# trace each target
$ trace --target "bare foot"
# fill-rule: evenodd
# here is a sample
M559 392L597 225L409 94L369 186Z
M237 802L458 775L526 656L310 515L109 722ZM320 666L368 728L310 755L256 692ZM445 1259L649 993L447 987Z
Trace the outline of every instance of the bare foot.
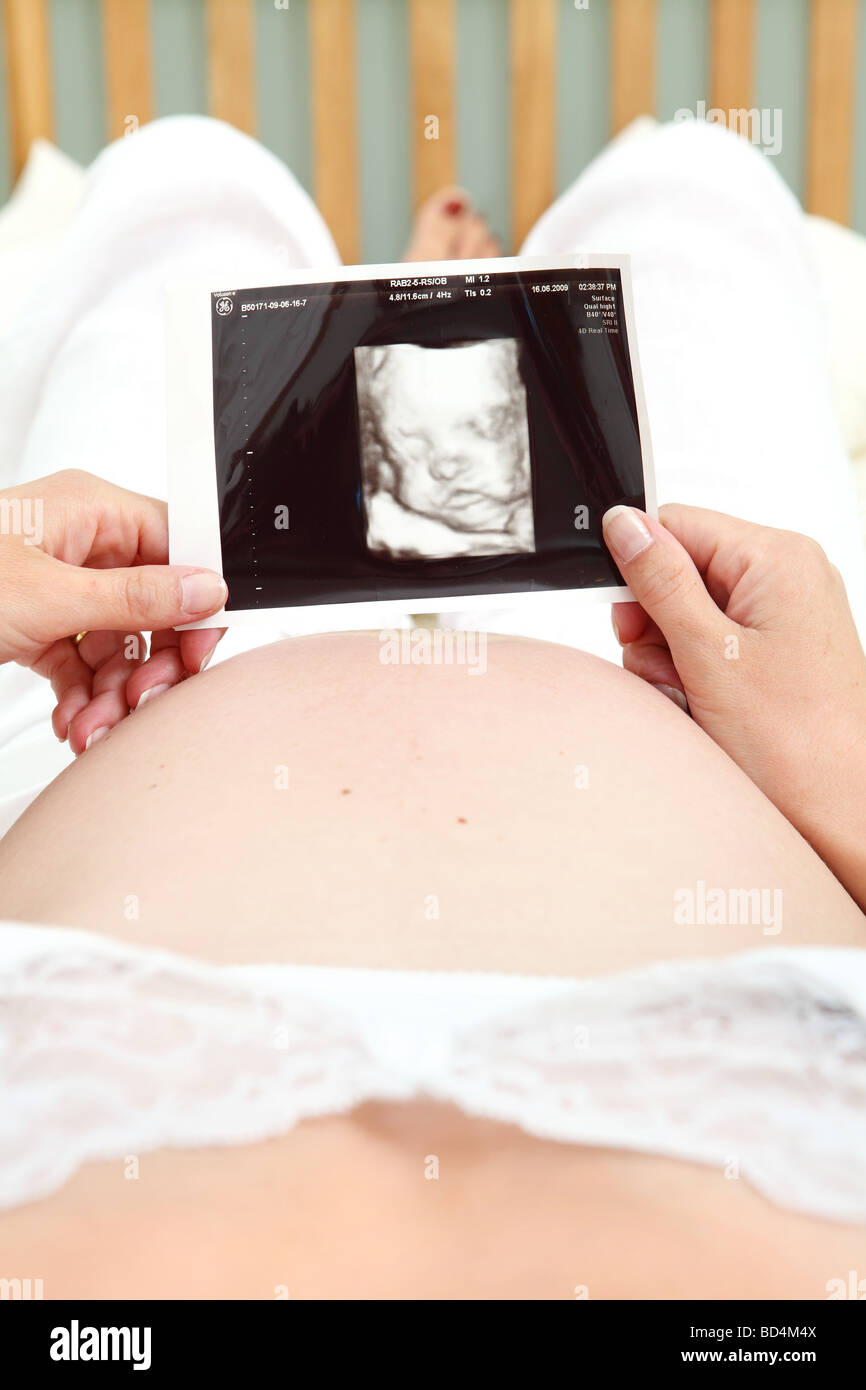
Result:
M469 195L460 187L452 186L441 189L423 204L416 214L411 238L402 261L428 261L502 256L502 248L483 217L473 209Z

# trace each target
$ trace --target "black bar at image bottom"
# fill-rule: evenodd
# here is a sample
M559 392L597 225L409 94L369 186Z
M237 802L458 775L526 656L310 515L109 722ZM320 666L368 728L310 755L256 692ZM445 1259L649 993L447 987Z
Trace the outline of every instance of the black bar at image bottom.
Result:
M97 1368L156 1376L192 1370L226 1376L253 1369L266 1357L285 1364L292 1338L309 1335L313 1305L284 1297L264 1302L175 1301L83 1302L4 1300L0 1323L5 1357L25 1372L93 1375ZM665 1374L675 1367L807 1365L829 1374L851 1362L862 1350L863 1320L858 1310L836 1307L835 1303L864 1299L859 1291L831 1296L826 1303L795 1301L594 1302L577 1294L569 1318L551 1323L551 1331L579 1339L581 1363L590 1351L612 1375L628 1369ZM329 1340L328 1363L333 1368L334 1343L357 1356L362 1345L353 1329L363 1330L343 1302L336 1311L315 1310L322 1331L332 1330L335 1340ZM483 1361L496 1361L495 1351L473 1323L473 1343ZM432 1347L424 1340L424 1369L429 1375Z

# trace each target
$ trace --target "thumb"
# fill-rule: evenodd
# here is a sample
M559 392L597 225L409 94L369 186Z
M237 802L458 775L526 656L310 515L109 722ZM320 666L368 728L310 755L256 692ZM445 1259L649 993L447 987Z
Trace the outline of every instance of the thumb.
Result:
M223 607L228 591L224 581L217 573L188 566L146 565L112 569L90 569L53 561L43 574L39 603L55 638L83 630L155 631L198 620L211 615Z
M603 515L602 526L604 539L633 596L661 631L675 659L683 645L704 644L708 638L717 640L723 626L727 633L731 625L713 600L688 552L662 524L633 507L615 506Z

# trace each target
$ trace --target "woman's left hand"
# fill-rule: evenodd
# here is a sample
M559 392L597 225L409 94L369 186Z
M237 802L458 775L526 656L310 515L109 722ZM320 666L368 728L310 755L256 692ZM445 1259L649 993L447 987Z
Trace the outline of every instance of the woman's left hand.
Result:
M222 609L227 593L225 582L214 572L187 566L168 566L167 504L120 488L83 471L69 470L0 493L0 662L17 661L49 679L58 701L52 719L55 733L79 754L143 702L205 667L224 629L200 629L179 633L172 627L206 617ZM152 632L149 657L143 631Z

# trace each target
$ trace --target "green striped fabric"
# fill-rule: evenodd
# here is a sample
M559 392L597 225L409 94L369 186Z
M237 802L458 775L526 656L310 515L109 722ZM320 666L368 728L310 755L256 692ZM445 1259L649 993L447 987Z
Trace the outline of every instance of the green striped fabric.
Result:
M410 87L407 0L357 0L358 116L362 258L382 261L399 256L408 234L411 206ZM500 235L507 238L510 198L508 55L508 0L457 0L457 179L470 190ZM556 169L559 188L566 186L607 141L609 126L609 74L610 0L559 0ZM277 8L273 0L255 0L258 129L261 140L292 167L306 188L312 179L308 0L290 0L289 9ZM87 164L103 145L106 132L100 0L49 0L57 142L63 150ZM803 195L807 121L808 0L758 0L753 105L783 112L783 141L775 164L798 196ZM158 115L206 110L205 0L152 0L155 109ZM656 112L662 120L709 97L710 0L657 0ZM866 233L866 83L858 81L854 154L853 225ZM10 192L9 120L5 89L0 107L0 199ZM860 0L858 71L866 75L866 0ZM6 74L0 25L0 73Z

